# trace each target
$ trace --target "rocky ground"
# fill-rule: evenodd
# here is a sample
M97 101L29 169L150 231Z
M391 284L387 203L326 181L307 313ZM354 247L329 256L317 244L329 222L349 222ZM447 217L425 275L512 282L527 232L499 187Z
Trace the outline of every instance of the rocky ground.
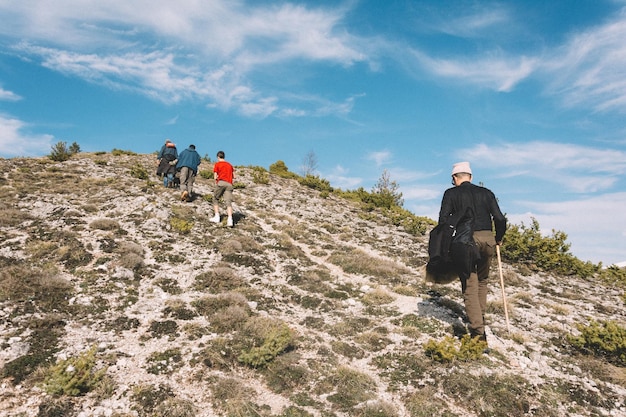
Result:
M236 166L235 227L212 223L211 180L199 175L191 203L180 202L180 191L164 188L154 175L154 155L80 154L62 163L39 158L0 160L0 260L0 385L0 415L15 416L483 416L626 416L626 376L623 369L573 349L566 336L578 334L577 325L600 319L626 324L621 292L590 280L525 271L515 265L503 264L511 329L507 330L497 271L494 264L488 316L490 353L475 360L440 363L425 355L424 343L460 334L465 324L459 283L442 286L425 283L421 271L427 259L427 236L411 236L379 214L332 194L326 196L293 180L270 175L257 167ZM52 395L46 385L52 364L83 355L94 348L96 368L105 375L92 387L79 395ZM204 161L199 170L210 172L210 163Z

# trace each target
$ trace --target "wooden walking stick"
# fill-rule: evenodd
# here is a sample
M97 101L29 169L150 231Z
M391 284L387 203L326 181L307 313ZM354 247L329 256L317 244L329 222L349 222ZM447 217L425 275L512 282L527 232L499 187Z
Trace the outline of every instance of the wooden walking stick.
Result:
M508 310L505 291L504 287L504 283L502 267L500 249L500 245L496 245L496 249L497 257L501 287L503 303L507 329L507 331L510 335L510 328L509 321Z

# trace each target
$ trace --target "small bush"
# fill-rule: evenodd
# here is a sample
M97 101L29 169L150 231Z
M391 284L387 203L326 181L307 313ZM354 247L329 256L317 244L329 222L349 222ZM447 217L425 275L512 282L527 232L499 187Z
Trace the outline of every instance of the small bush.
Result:
M173 230L181 234L188 234L191 230L192 229L194 224L193 222L178 218L171 218L170 220L170 224Z
M209 180L214 178L214 174L212 171L206 170L202 170L200 171L199 172L199 176L205 179Z
M59 362L48 370L44 379L44 388L46 392L52 395L60 395L77 396L90 391L97 385L104 375L106 371L105 369L95 370L96 357L95 359L96 349L94 347L75 358L71 358Z
M259 184L265 185L269 184L269 174L265 168L257 166L253 166L255 167L252 167L252 179L254 183Z
M241 354L238 358L240 362L255 368L265 367L279 355L294 346L294 332L284 323L277 326L273 326L267 330L267 334L263 335L263 340L260 346L253 347L249 350Z
M297 174L290 172L289 172L288 168L283 161L280 160L275 162L275 163L270 165L269 170L270 173L277 175L283 178L297 178L298 176Z
M68 148L66 142L59 141L51 149L51 153L49 154L49 158L54 161L58 162L62 162L66 161L71 158L72 152Z
M111 154L115 156L128 155L133 156L131 155L136 155L136 153L132 151L128 150L122 150L114 148L111 153Z
M131 168L130 173L131 177L137 178L142 180L146 180L150 177L147 171L143 166L139 165L136 165Z
M314 175L309 174L304 177L299 177L298 182L302 185L323 192L329 193L333 191L333 189L330 185L330 183L328 180L318 177L320 176Z
M77 142L74 142L70 145L69 150L69 151L72 155L75 154L79 153L82 150Z
M528 227L523 224L510 226L507 230L502 248L503 258L509 262L518 262L524 264L530 268L556 272L567 275L578 275L582 277L589 277L598 271L599 267L589 262L584 262L575 257L569 252L570 244L566 243L567 235L563 232L552 230L552 236L542 236L538 221L533 218L532 224Z
M463 336L459 349L456 344L456 339L450 336L446 336L442 341L438 342L432 339L427 342L424 346L425 354L429 357L438 362L452 362L456 360L467 361L478 359L481 357L487 347L487 343L476 338L472 338L467 334Z
M568 336L567 339L574 347L586 353L590 353L596 356L602 357L618 366L626 367L626 328L619 326L615 321L607 321L599 322L593 321L587 326L578 324L577 329L581 332L581 336Z

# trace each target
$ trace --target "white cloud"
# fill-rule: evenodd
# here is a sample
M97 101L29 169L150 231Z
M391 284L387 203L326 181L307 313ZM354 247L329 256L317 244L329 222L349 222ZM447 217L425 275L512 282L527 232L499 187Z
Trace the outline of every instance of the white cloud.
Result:
M472 58L454 59L439 59L430 57L420 51L413 51L414 56L426 70L440 77L451 78L503 92L509 92L520 82L528 77L536 70L538 63L536 59L531 57L504 57L497 55L485 58L476 59Z
M18 101L22 99L20 96L10 91L6 90L1 87L0 88L0 101Z
M349 176L349 170L339 164L329 173L322 176L327 179L333 187L340 188L344 190L351 190L359 187L363 182L362 178L358 177L353 177Z
M457 155L468 160L477 165L498 171L502 171L504 175L511 177L526 176L560 184L564 189L576 192L596 192L610 189L626 172L626 152L618 150L602 149L578 145L536 141L523 143L502 143L492 146L481 144L471 148L459 150Z
M268 71L267 65L284 65L285 61L297 59L348 66L369 59L360 49L361 40L350 36L342 27L347 8L312 8L288 3L263 5L241 1L214 0L210 2L187 0L173 2L161 0L128 2L123 0L95 1L59 0L52 9L45 0L32 0L19 3L0 2L1 34L8 39L25 40L17 49L20 53L41 57L46 67L112 88L133 90L167 103L190 99L208 100L207 106L234 110L251 117L265 117L271 114L287 116L312 115L344 115L352 111L353 96L342 102L310 103L301 109L288 99L289 92L263 93L250 82L250 75L257 70Z
M378 167L382 166L383 164L387 163L391 160L392 156L391 152L387 150L382 150L384 151L369 152L371 153L367 154L365 158L368 160L374 161L375 165Z
M584 261L590 260L596 263L602 261L605 265L626 260L626 223L624 219L624 207L626 207L626 191L617 193L607 194L587 199L563 201L552 203L530 202L518 202L518 205L528 207L530 211L525 213L513 214L506 214L512 223L530 225L530 218L534 217L539 223L542 233L550 235L552 230L563 231L568 235L567 242L571 243L571 252ZM580 254L585 254L583 258Z
M565 106L582 105L592 107L598 111L613 111L626 112L626 42L626 9L623 9L614 20L586 31L573 35L562 47L555 51L551 51L550 57L546 59L543 66L545 71L552 76L550 91L554 94L561 96Z
M459 37L478 37L486 32L489 33L495 28L509 27L512 23L510 14L507 9L496 4L490 4L482 6L477 3L478 10L472 9L468 10L461 7L455 8L444 8L446 12L445 15L436 17L432 22L423 22L432 29L436 31ZM450 14L460 13L456 16ZM432 19L432 15L427 17Z
M9 116L0 114L0 153L3 157L34 156L50 152L52 143L54 136L45 134L41 135L33 134L26 132L27 125L20 120Z

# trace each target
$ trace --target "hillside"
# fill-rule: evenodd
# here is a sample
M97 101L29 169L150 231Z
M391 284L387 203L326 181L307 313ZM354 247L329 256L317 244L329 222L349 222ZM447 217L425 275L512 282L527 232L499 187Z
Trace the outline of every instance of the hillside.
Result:
M626 416L626 375L623 368L575 350L566 337L579 334L577 324L609 320L625 325L626 315L620 291L589 280L522 271L514 265L503 264L511 331L507 332L496 264L492 270L488 335L491 352L473 360L441 363L425 354L424 344L461 333L464 316L459 284L435 285L425 283L420 272L427 259L427 236L413 236L390 224L384 216L332 195L325 197L293 180L270 175L268 184L258 182L253 167L236 167L235 228L211 223L211 180L198 176L195 189L198 195L191 203L181 203L179 191L164 188L154 175L154 155L81 154L61 163L42 158L0 160L0 347L0 415L9 416L493 416ZM199 170L211 171L205 161Z

